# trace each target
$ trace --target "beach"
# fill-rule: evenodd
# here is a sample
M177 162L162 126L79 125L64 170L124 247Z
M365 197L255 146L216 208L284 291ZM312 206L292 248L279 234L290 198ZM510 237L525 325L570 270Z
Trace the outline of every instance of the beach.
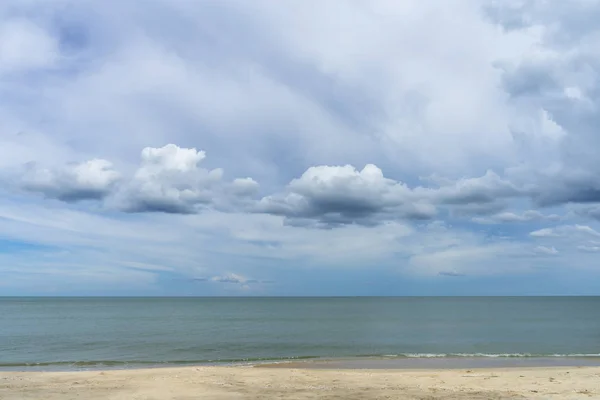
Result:
M0 400L125 399L427 399L575 399L600 398L600 357L596 333L600 330L597 314L600 298L192 298L0 298Z
M84 399L88 400L101 399L121 400L130 399L293 399L516 399L575 399L600 398L600 367L576 367L480 369L413 370L395 369L307 369L291 368L284 364L276 368L266 368L258 366L157 368L148 369L60 372L0 372L0 400L44 399L49 400Z

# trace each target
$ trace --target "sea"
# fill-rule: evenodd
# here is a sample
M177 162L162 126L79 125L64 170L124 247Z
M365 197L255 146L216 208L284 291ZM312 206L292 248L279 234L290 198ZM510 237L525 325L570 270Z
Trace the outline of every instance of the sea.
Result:
M288 298L9 298L0 298L0 370L63 370L154 367L188 365L246 365L288 363L326 367L404 368L533 365L600 365L600 297L408 297Z

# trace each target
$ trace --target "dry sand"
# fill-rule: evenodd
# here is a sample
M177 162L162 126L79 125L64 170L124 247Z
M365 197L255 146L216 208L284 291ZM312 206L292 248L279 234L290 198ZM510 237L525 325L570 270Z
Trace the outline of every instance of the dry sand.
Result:
M313 399L460 399L600 399L600 368L558 368L454 370L330 370L246 367L187 367L175 368L136 370L73 372L0 372L0 399L12 400L35 399L56 400L61 399L107 399L111 400L124 399Z

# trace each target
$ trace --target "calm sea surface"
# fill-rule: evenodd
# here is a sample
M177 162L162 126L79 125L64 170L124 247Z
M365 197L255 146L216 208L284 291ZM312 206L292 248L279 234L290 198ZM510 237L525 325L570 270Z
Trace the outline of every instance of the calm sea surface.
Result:
M600 356L600 297L433 298L0 298L0 368L25 369L132 367L140 366L245 362L310 358L333 358L373 356L402 359L515 358L526 359L536 357L560 358L571 357L598 361Z

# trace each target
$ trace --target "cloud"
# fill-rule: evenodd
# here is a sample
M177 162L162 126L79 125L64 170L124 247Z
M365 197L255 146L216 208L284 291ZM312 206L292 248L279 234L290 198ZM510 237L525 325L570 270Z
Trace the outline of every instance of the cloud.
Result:
M422 199L404 184L385 177L380 169L372 164L368 164L361 171L351 166L318 166L307 169L300 178L292 180L287 187L286 193L262 198L255 211L284 216L292 220L315 220L326 225L342 225L347 224L372 225L382 220L399 218L417 220L427 220L435 216L436 210L434 206Z
M596 245L597 246L581 245L576 247L579 251L593 253L600 252L600 246Z
M590 238L600 238L600 232L587 225L565 225L561 226L558 226L554 228L546 228L531 232L529 235L536 238L561 239L565 239L570 241L577 240L584 240L582 239L590 240Z
M558 232L554 229L550 228L544 228L539 230L538 230L531 232L530 231L530 236L535 237L558 237L560 236Z
M523 191L508 180L502 178L493 171L488 170L483 176L475 178L465 178L452 182L447 183L432 193L437 202L452 205L475 204L489 204L503 198L518 197L522 195Z
M42 194L46 197L68 202L74 202L82 200L105 200L108 207L129 213L144 213L159 212L171 214L192 214L207 208L230 209L243 206L258 192L259 184L251 178L238 178L229 183L222 180L224 171L219 168L210 170L201 168L197 165L205 159L205 152L190 148L184 148L171 144L158 148L147 147L142 150L140 165L129 178L115 170L112 163L106 160L96 159L81 163L52 168L43 168L34 163L27 164L23 173L13 180L18 182L21 189Z
M256 1L195 2L155 0L141 8L132 2L88 2L64 0L39 3L11 0L0 3L0 174L4 177L0 203L1 238L42 248L2 258L2 271L17 267L35 274L67 276L71 284L101 277L105 283L137 279L166 288L166 275L201 276L232 280L265 272L265 279L284 263L284 281L303 269L339 275L339 269L418 275L517 275L538 266L592 268L597 245L600 166L597 161L600 91L600 52L597 47L599 4L587 1L559 4L533 0L496 2L376 1L367 4L335 0L320 3ZM580 225L535 227L558 221L564 211L587 220ZM241 283L202 286L207 291ZM17 180L13 171L31 162ZM47 202L27 192L62 201ZM234 264L239 278L225 272ZM553 257L540 257L557 249Z
M136 269L148 271L163 271L170 272L174 270L172 267L141 262L133 261L124 261L120 263L126 267Z
M466 218L474 216L484 216L500 212L508 207L507 201L498 200L493 202L487 203L475 203L459 204L455 204L447 208L451 217L460 218ZM473 217L473 219L478 218L483 218L481 217Z
M549 176L541 178L539 182L535 184L537 187L532 195L533 200L538 204L542 206L552 206L570 203L593 203L600 202L600 183L593 172L572 171L568 169L564 169Z
M258 183L251 178L237 178L230 183L223 181L224 172L221 168L209 169L201 168L197 165L205 159L206 155L204 151L199 151L194 148L184 148L171 144L158 148L145 147L141 154L141 164L130 180L123 185L115 195L112 204L123 211L132 213L159 212L170 214L193 214L210 208L225 210L234 210L245 206L257 192L259 187Z
M141 165L135 172L131 180L123 186L117 196L117 207L126 212L159 212L177 214L191 214L197 212L199 207L203 205L209 205L214 201L213 188L220 183L223 173L221 169L210 170L198 168L198 163L205 159L205 153L194 148L181 148L172 144L159 148L145 147L141 153Z
M598 205L594 204L594 205L585 206L581 207L577 207L573 209L573 212L577 215L581 217L589 218L600 221L600 205Z
M458 272L450 271L441 271L437 274L441 276L458 277L462 277L466 275Z
M55 65L59 60L59 46L55 38L38 25L24 18L19 19L14 18L3 21L0 27L0 75L3 73L21 73L42 68L49 68Z
M427 187L419 186L411 188L404 183L385 177L381 169L374 164L367 164L361 171L350 165L340 166L319 166L311 167L304 172L301 177L293 180L288 184L286 192L265 197L257 204L256 211L284 216L294 225L310 225L313 220L321 226L336 226L353 223L365 225L375 225L386 220L400 219L420 221L434 219L440 206L447 209L454 215L459 217L490 214L506 207L504 200L527 195L525 190L489 170L481 177L454 180L437 178L432 180L439 186ZM529 211L521 218L531 220L539 218L540 213L536 211ZM510 219L508 214L503 215L499 214L501 218ZM554 220L556 216L548 216L548 220Z
M245 196L251 196L258 193L259 188L259 184L253 179L248 177L246 178L235 178L232 184L232 189L235 194Z
M547 228L529 233L531 237L537 240L548 242L560 246L561 250L560 255L554 246L538 246L533 250L537 253L543 255L552 255L558 257L564 254L563 262L570 266L576 263L580 263L584 267L593 264L593 259L589 259L600 250L600 232L593 228L587 225L565 225L552 228Z
M585 225L565 225L552 228L546 228L534 231L530 233L530 236L543 238L546 237L552 238L553 237L566 237L574 235L583 236L600 237L600 232L597 231L589 226Z
M273 283L273 281L267 280L263 280L251 279L238 274L232 273L227 273L227 274L209 277L194 278L193 281L204 282L211 282L229 284L235 284L245 286L252 284L258 284Z
M512 212L503 212L492 215L488 217L476 217L472 219L475 222L483 224L493 224L516 223L551 221L559 221L561 217L555 214L546 215L536 210L527 210L521 214L517 214Z
M73 202L83 200L100 200L108 195L120 179L120 174L114 170L112 163L101 159L94 159L83 163L68 165L62 168L54 169L41 168L34 164L27 165L26 170L19 182L21 188L28 191L41 193L46 197L68 202Z
M514 257L526 255L524 248L521 244L514 242L504 242L500 241L489 243L471 238L468 242L457 245L434 248L419 252L410 257L409 267L412 272L419 275L446 275L449 271L466 275L494 275L507 272L522 267L519 263L514 263ZM498 262L498 255L502 255L502 261ZM493 268L490 263L495 260Z
M554 247L538 246L534 248L534 252L537 254L544 255L555 255L559 254L559 251Z
M560 131L556 148L545 155L545 162L533 183L534 189L533 197L537 204L544 206L571 203L588 203L600 201L600 183L598 179L597 148L600 143L597 134L600 76L600 53L594 44L597 40L598 28L593 18L600 14L600 7L596 2L576 1L569 7L554 7L550 9L541 1L527 1L515 8L498 5L493 9L493 17L499 24L512 29L535 29L541 33L538 45L517 61L503 63L503 86L512 103L533 114L544 113ZM519 23L515 25L512 16L521 15ZM535 136L536 132L530 126L528 136Z

